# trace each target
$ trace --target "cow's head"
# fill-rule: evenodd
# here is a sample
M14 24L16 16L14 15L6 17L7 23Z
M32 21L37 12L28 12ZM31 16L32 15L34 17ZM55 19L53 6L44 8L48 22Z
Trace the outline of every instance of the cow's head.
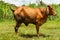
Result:
M56 13L52 6L50 5L48 5L47 8L46 12L47 10L47 14L55 16L56 14Z

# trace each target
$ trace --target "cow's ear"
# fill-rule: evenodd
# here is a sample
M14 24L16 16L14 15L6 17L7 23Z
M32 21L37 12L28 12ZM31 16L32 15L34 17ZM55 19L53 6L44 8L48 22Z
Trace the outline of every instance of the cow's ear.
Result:
M46 11L46 13L49 14L49 8L47 6Z

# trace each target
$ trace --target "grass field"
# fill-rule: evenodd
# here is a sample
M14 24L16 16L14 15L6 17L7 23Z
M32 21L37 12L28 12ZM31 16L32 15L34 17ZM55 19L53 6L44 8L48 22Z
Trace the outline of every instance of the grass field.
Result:
M11 21L5 20L7 21L0 22L0 40L60 40L60 22L58 21L49 21L45 23L45 24L40 27L40 32L39 30L40 34L39 39L36 35L36 31L35 26L36 25L30 24L26 27L23 23L19 29L19 34L17 36L14 31L15 21Z
M31 24L30 24L26 27L23 23L21 26L18 31L19 31L17 36L14 31L15 21L13 20L14 18L13 19L13 14L10 8L10 6L14 6L7 3L1 1L0 4L0 40L60 40L60 8L60 4L56 5L53 4L53 7L59 17L59 18L55 18L55 20L49 21L49 20L39 28L41 29L39 30L40 34L39 39L36 35L36 30L35 25ZM32 7L35 7L33 8L38 7L38 6L37 6L33 4L34 5L29 4L31 8ZM46 7L44 6L39 6L41 7ZM6 19L8 20L5 20ZM9 21L9 19L10 19L10 20ZM6 21L3 21L4 20Z

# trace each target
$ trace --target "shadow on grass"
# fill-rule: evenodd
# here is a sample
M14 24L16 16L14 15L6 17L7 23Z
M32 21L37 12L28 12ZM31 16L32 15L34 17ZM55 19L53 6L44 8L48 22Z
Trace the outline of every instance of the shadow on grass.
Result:
M27 38L37 37L37 35L33 34L23 34L19 35L19 36ZM40 34L39 37L41 36L44 37L49 37L51 35Z

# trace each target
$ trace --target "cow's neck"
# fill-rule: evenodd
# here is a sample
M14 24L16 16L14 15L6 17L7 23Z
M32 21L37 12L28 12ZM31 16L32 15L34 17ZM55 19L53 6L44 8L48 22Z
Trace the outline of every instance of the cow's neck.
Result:
M47 19L48 15L49 14L45 12L47 12L46 9L44 9L43 14L42 14L45 19Z

